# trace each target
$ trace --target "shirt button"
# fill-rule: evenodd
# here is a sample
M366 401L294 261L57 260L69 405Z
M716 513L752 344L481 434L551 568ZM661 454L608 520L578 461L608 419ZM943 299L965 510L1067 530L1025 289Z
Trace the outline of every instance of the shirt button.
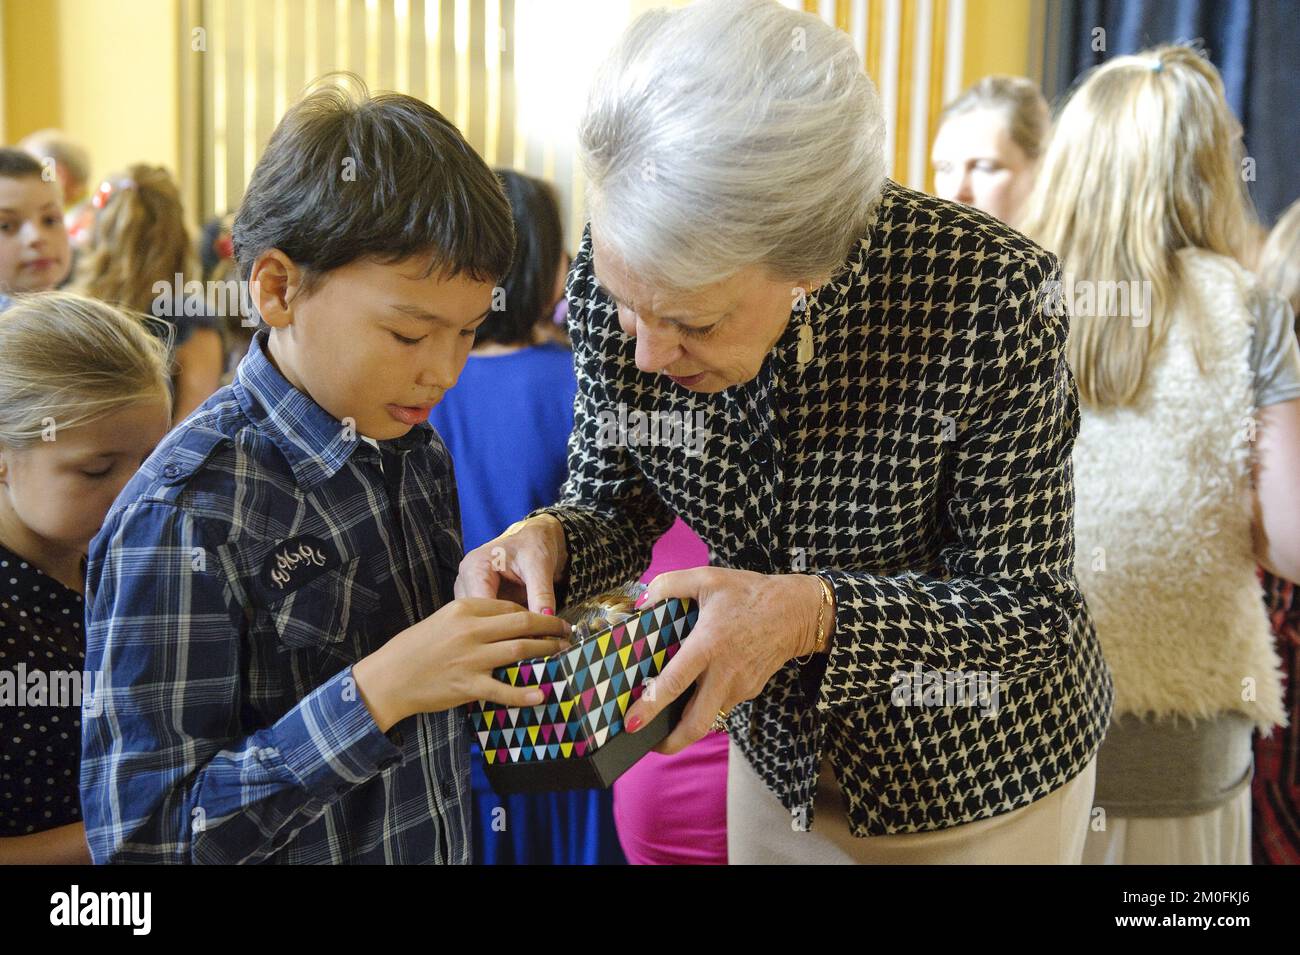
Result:
M168 464L163 467L162 472L163 476L169 478L175 478L179 472L179 467L174 464Z
M393 731L390 738L391 742L396 746L401 747L404 745L404 734L400 731Z

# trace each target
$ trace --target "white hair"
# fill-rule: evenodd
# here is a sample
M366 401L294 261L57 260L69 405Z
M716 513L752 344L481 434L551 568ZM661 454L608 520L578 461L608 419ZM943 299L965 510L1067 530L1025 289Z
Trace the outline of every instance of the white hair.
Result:
M600 237L632 271L673 289L691 291L718 282L751 265L760 265L775 279L808 280L836 273L867 228L880 198L885 175L883 118L878 96L848 36L812 15L788 9L773 0L703 0L685 9L647 12L630 25L596 75L578 135L590 214Z

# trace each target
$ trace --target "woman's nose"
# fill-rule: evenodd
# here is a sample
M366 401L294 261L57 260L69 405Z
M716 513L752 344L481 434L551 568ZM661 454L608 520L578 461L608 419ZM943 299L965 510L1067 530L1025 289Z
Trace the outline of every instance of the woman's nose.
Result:
M675 361L682 351L677 343L676 336L661 329L653 329L638 317L632 334L637 341L636 361L638 369L653 374L660 372Z
M657 373L670 366L680 356L680 347L674 335L662 331L649 329L644 323L638 321L635 336L636 343L635 352L635 362L639 370L649 373Z

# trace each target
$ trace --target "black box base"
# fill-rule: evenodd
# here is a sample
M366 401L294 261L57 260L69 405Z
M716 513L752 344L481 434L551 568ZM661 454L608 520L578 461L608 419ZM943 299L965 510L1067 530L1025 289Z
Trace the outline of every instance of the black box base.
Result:
M587 789L607 788L636 762L669 735L678 722L694 691L693 687L669 704L655 719L635 733L621 732L588 756L550 759L518 763L486 764L484 768L493 790L499 795Z

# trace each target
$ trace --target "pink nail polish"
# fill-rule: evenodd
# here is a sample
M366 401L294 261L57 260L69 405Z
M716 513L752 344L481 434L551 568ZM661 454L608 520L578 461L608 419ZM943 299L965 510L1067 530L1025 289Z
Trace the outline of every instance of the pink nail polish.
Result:
M555 611L551 608L543 608L540 612L545 615L554 615Z
M633 716L627 720L627 730L630 732L636 732L641 726L643 722L641 716Z
M634 608L639 608L645 603L647 595L646 593L642 593L636 600L634 603Z

